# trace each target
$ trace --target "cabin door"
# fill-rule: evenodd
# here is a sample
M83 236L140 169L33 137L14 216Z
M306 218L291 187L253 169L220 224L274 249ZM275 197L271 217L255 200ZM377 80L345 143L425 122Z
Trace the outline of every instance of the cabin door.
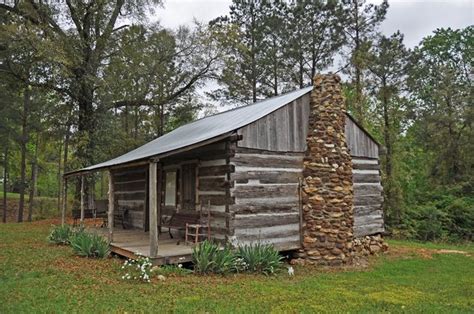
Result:
M196 173L197 169L196 164L183 164L181 171L182 176L181 181L181 202L183 210L196 210L196 204Z

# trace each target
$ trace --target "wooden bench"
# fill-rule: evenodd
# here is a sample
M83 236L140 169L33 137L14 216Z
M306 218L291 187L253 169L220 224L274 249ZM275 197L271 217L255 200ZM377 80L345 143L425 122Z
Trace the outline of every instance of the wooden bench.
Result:
M121 224L122 228L124 229L128 229L129 227L129 225L127 223L128 214L129 210L126 208L121 207L117 207L114 211L114 224L116 225Z
M108 200L96 200L95 203L96 208L95 211L95 218L101 219L102 221L102 223L100 227L106 227L108 223Z
M81 210L72 210L73 224L73 226L77 226L77 222L81 217ZM85 209L84 212L84 219L94 218L94 210L92 209Z
M169 221L161 225L160 227L163 227L168 228L169 234L172 239L174 237L173 236L171 232L172 229L181 230L182 230L186 229L186 225L189 224L198 224L200 221L200 217L199 212L189 211L182 211L178 212L174 212L171 217Z

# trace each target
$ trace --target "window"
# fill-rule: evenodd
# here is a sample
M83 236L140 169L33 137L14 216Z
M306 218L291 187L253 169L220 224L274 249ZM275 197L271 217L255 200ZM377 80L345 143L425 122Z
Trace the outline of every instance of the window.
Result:
M176 185L177 174L176 170L172 171L167 171L165 175L166 176L165 187L165 205L168 206L176 206L176 189L177 183Z

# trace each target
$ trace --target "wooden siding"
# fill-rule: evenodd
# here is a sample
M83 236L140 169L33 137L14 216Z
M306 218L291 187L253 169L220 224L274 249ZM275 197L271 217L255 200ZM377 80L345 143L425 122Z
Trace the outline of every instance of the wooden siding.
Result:
M238 142L237 154L231 159L231 163L235 168L231 176L231 194L235 199L235 204L231 205L231 212L235 214L233 234L247 241L251 238L250 234L255 234L256 230L240 227L238 221L247 215L256 215L264 213L277 213L294 212L298 208L297 195L293 192L297 189L298 179L301 174L302 164L296 167L293 154L300 154L297 160L306 149L306 138L309 126L309 93L267 116L239 130L242 140ZM354 160L354 168L353 172L355 213L354 231L357 237L383 232L382 189L378 160L379 156L379 147L375 141L347 115L345 129L347 145ZM263 237L269 239L274 237L274 231L268 230L262 227L254 240ZM294 226L289 226L287 231L281 229L281 239L276 241L285 242L283 235Z
M227 141L217 142L193 150L164 159L162 161L165 168L172 166L179 168L191 162L196 164L196 200L195 207L198 211L202 203L203 208L203 216L207 214L208 205L210 201L211 219L211 236L215 239L223 241L226 240L227 232L227 227L229 223L228 205L233 203L233 199L228 195L228 190L230 183L227 177L229 173L233 171L233 166L229 165L228 158L234 153L229 150Z
M351 156L371 158L377 159L379 156L379 148L376 142L371 139L369 135L356 124L350 117L346 117L345 133L346 137L346 141L350 151Z
M363 158L354 158L352 159L353 165L354 200L354 233L356 237L360 237L377 233L384 232L384 226L382 206L383 197L382 196L382 189L379 163L377 159Z
M230 227L230 233L235 236L238 242L245 244L259 241L274 244L277 249L284 250L300 248L299 197L298 198L299 178L302 174L302 167L303 153L292 154L248 149L237 147L235 156L230 159L230 164L235 167L235 172L230 174L231 182L230 193L235 203L230 206L230 211L233 216Z
M122 211L124 208L128 210L126 217L125 224L126 226L138 229L144 229L145 225L145 216L147 193L147 166L136 166L113 171L114 193L115 207L116 205L115 211ZM121 224L121 222L116 221L113 223L117 226Z
M237 145L241 147L271 151L280 152L304 152L306 149L306 138L309 126L309 107L310 95L307 94L266 116L238 130L238 134L242 136L242 140ZM372 158L378 159L379 153L379 148L376 142L347 115L345 129L346 140L352 156Z
M238 145L242 147L265 150L279 152L304 152L306 148L306 138L308 130L309 104L309 93L303 96L268 115L238 130L238 134L243 136Z

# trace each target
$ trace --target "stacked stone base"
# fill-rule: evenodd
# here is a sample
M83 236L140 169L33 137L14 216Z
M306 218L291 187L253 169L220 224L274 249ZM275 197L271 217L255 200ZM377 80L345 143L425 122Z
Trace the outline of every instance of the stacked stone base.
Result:
M360 266L362 261L366 260L366 258L372 255L378 255L384 253L389 249L381 234L373 235L356 238L354 238L349 246L351 247L351 251L344 263L340 260L331 256L333 252L322 249L306 252L303 248L293 253L294 259L290 260L290 264L295 265L311 265L332 266L351 265ZM368 261L366 261L361 264L366 265Z
M384 241L383 237L379 233L378 235L374 235L356 238L352 241L353 251L353 255L357 257L362 257L372 255L374 255L388 251L388 245Z
M304 249L300 249L294 253L294 259L292 259L290 263L293 265L309 265L332 266L339 266L346 265L350 264L352 260L350 254L346 255L342 253L340 249L336 248L332 249L326 249L316 249L308 251Z

